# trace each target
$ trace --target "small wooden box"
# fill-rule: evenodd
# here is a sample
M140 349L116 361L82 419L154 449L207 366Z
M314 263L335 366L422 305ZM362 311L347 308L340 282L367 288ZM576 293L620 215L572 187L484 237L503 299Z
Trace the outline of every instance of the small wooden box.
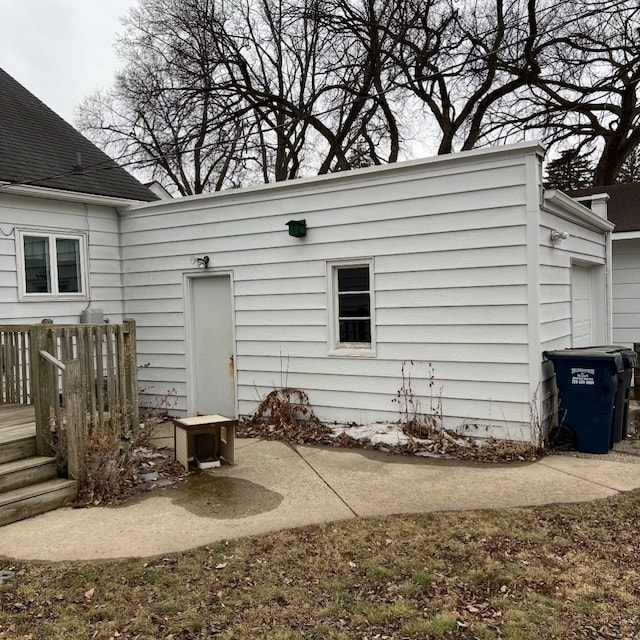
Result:
M238 421L221 415L210 415L173 419L175 447L175 458L187 471L189 467L189 459L194 457L195 449L195 436L210 436L213 440L213 448L215 455L229 464L234 465L234 453L235 431Z

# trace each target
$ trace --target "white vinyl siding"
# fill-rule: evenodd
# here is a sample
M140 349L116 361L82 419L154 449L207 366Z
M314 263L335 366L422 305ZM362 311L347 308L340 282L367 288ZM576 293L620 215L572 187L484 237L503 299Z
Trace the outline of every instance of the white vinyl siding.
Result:
M540 239L540 306L541 340L543 350L549 350L572 347L572 265L599 267L603 269L607 259L605 238L603 234L562 218L549 212L542 212L539 235ZM552 228L568 232L569 237L555 246L551 243L550 236ZM606 315L606 292L602 291L602 303L596 306L602 315ZM606 337L606 330L602 321L599 330L602 339Z
M110 207L15 195L5 191L0 196L0 301L4 323L37 323L46 317L61 323L79 323L81 311L88 306L103 309L105 316L116 322L122 321L122 289L120 259L120 245L118 215L115 209ZM84 237L86 253L83 262L86 266L84 289L84 295L49 296L36 302L20 295L19 272L21 263L17 238L19 230L28 235L43 233L55 236Z
M633 347L633 343L640 342L640 239L634 239L616 240L614 233L612 269L613 291L613 343Z
M610 341L610 332L608 312L610 296L606 282L607 236L601 231L586 226L557 213L547 210L541 212L538 234L540 258L539 276L540 290L540 334L541 352L577 346L583 346L587 336L579 336L577 342L574 341L574 319L579 311L573 308L572 297L576 290L575 285L576 271L579 275L583 269L588 269L592 288L592 313L589 331L593 340L602 344ZM550 361L542 363L540 387L537 396L537 411L543 425L548 424L554 403L552 399L556 392L553 368ZM568 237L553 245L550 231L555 230L568 233Z

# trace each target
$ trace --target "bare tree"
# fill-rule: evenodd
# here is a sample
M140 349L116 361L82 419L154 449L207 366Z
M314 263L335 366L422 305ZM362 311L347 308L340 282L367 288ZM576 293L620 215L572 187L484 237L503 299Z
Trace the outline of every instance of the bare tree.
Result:
M423 143L432 139L439 154L535 135L563 149L595 149L595 185L614 182L624 162L640 143L638 84L640 79L639 6L634 0L410 0L140 0L138 8L130 10L119 51L126 64L110 91L87 99L81 109L80 128L114 155L147 167L166 184L186 195L262 181L267 182L396 161L403 153L411 155L406 142L417 128Z
M232 122L228 117L229 109L234 107L235 97L227 93L211 91L220 66L209 55L210 42L209 21L214 14L214 3L210 0L146 0L144 4L130 11L126 22L127 28L119 44L119 53L127 63L123 71L118 74L111 91L87 98L79 110L79 125L82 130L115 155L140 168L150 168L152 175L184 195L239 185L247 169L247 138L243 122Z
M396 160L398 153L399 137L394 114L387 102L376 41L375 20L380 20L387 1L377 13L377 2L367 0L356 8L355 3L318 0L228 0L221 4L209 0L143 0L138 8L130 11L119 52L127 64L109 93L88 98L81 108L79 125L86 133L118 156L129 156L142 167L149 166L184 195L256 181L288 180L304 173L344 170L354 165ZM370 30L356 34L348 21L357 9ZM387 155L381 156L384 143L390 148Z
M398 159L402 138L398 121L403 115L395 103L393 78L396 72L393 63L393 53L398 43L398 35L393 29L404 22L404 3L397 0L325 0L316 18L327 26L334 44L331 74L335 79L333 88L323 98L335 134L330 142L329 150L318 172L348 168L354 163L358 166L394 162Z
M525 116L515 122L521 130L541 132L552 143L572 144L577 151L595 146L598 157L594 172L593 184L597 186L614 183L624 162L640 143L640 104L638 91L640 76L640 7L636 0L596 0L588 3L567 2L555 8L549 28L550 37L537 53L540 72L527 91L513 107Z
M293 172L281 168L275 179L295 177L299 165L295 158L307 142L307 154L313 150L314 168L318 173L350 169L352 160L362 163L363 152L371 163L395 161L398 155L399 136L394 113L389 107L386 94L388 87L383 85L384 63L379 44L379 27L388 17L395 2L374 0L309 0L284 6L282 0L261 0L258 4L247 0L234 0L244 13L248 27L242 38L229 31L218 42L218 56L225 63L229 89L244 100L266 126L265 131L276 135L280 160L292 161ZM297 144L297 153L290 157L282 154L284 149L295 150ZM249 20L250 15L256 16L256 5L262 11L258 20ZM266 24L266 33L261 33L255 24ZM390 148L386 156L382 156L385 140Z
M504 113L496 119L496 112L506 98L527 84L539 72L533 49L538 33L538 23L535 0L505 2L501 0L474 0L461 4L453 0L410 0L404 3L405 19L394 56L398 71L396 82L423 105L426 117L433 118L439 132L438 153L449 153L457 149L470 149L495 139L495 132L504 128Z

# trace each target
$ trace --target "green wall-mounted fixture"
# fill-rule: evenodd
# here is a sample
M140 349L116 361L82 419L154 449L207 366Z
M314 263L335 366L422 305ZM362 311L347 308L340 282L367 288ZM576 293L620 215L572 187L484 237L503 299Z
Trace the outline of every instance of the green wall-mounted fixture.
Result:
M289 235L298 238L305 237L307 232L306 220L291 220L286 223L288 227L288 231Z

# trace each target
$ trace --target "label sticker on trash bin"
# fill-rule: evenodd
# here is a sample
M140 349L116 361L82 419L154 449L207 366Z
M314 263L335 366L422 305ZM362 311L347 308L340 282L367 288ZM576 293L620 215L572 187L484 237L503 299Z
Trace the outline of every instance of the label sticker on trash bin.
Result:
M595 369L587 368L571 368L571 385L591 386L595 386Z

